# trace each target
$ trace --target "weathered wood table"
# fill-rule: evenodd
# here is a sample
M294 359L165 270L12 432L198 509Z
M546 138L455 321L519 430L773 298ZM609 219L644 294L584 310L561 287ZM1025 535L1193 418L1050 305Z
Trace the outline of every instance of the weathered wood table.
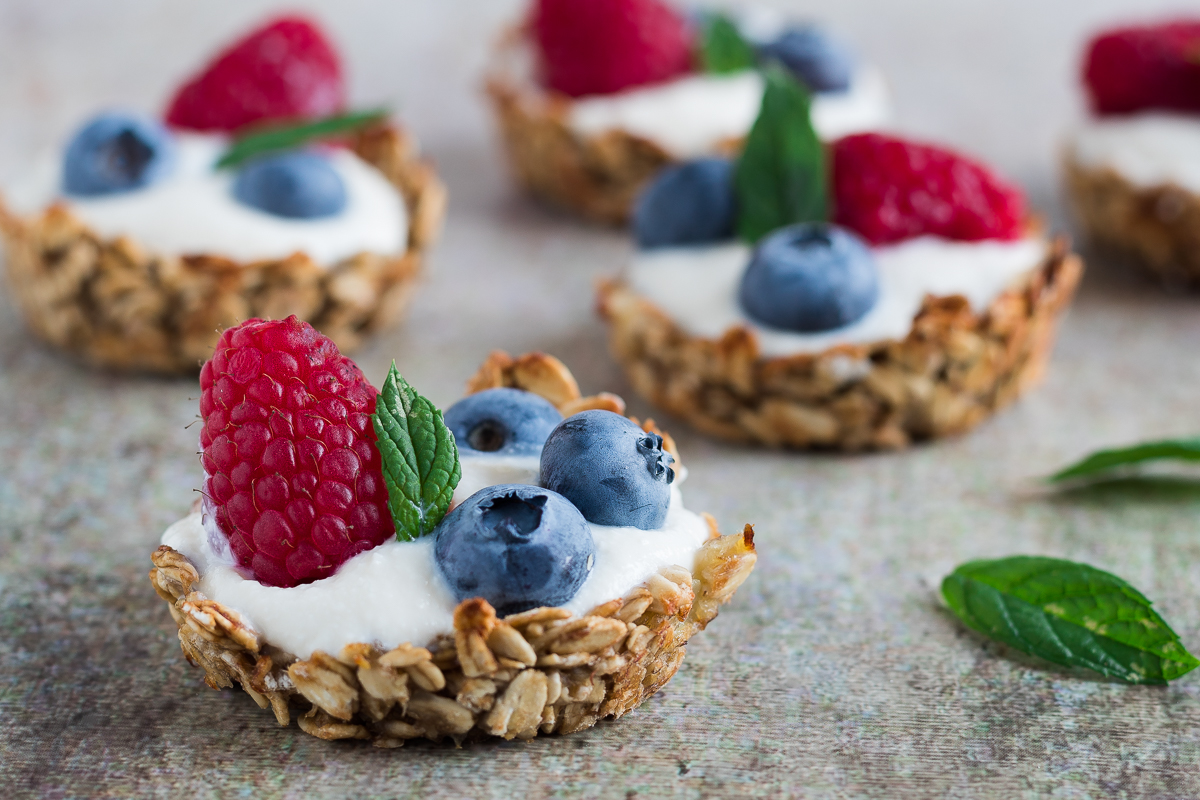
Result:
M1050 668L971 635L940 607L939 579L960 560L1016 553L1059 555L1114 570L1148 594L1193 650L1200 647L1200 483L1149 479L1056 498L1032 492L1031 481L1094 447L1200 430L1196 393L1200 385L1200 298L1169 295L1095 258L1043 388L970 436L896 454L845 457L787 454L721 445L674 426L690 469L688 504L713 511L724 530L755 522L761 557L759 568L716 623L695 639L684 667L666 690L628 718L570 738L464 748L411 745L395 751L318 740L276 725L242 693L210 691L181 657L170 619L145 578L161 529L188 510L198 483L195 381L110 377L78 368L30 340L7 298L0 302L0 781L7 797L348 797L921 796L1192 797L1200 795L1200 678L1190 675L1170 687L1128 687ZM491 348L554 351L576 371L586 390L630 391L607 356L601 326L590 313L593 281L615 270L630 251L622 234L573 224L516 196L505 176L478 89L489 37L518 11L517 1L328 2L314 4L346 51L357 103L392 103L420 134L451 187L447 232L408 324L376 340L358 359L375 382L393 357L413 383L441 404L456 400L466 378ZM1055 147L1083 106L1074 84L1079 42L1096 25L1174 4L1129 0L900 3L858 0L836 4L796 3L797 10L827 16L889 73L902 128L977 150L1023 183L1054 225L1066 225L1056 186ZM268 3L0 2L0 176L9 176L98 106L118 103L152 110L212 47L263 15Z

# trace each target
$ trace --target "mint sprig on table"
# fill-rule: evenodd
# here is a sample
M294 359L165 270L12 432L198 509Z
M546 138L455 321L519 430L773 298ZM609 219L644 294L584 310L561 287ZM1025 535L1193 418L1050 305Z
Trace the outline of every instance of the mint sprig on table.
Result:
M236 139L216 164L217 169L232 167L259 155L296 148L308 143L346 134L375 123L386 118L389 113L386 109L374 109L333 116L300 124L258 129Z
M824 148L812 125L810 117L811 100L808 91L779 65L774 64L763 70L766 86L759 115L747 137L735 174L735 188L738 205L737 234L752 244L774 230L794 223L828 220L828 190Z
M1100 450L1061 470L1048 478L1051 483L1091 477L1117 468L1154 460L1167 460L1200 461L1200 437L1146 442L1122 448Z
M705 72L717 74L732 73L752 68L756 65L757 55L753 46L744 39L734 22L724 15L715 15L705 23L700 50L700 60Z
M961 565L942 581L942 593L951 610L970 628L1019 650L1063 666L1088 668L1106 676L1135 684L1164 684L1196 668L1200 662L1185 649L1176 634L1151 607L1151 601L1119 577L1083 564L1046 557L1018 556L996 560L974 561Z
M444 517L450 505L453 492L461 477L461 468L454 436L444 424L441 411L417 392L401 375L393 361L380 393L372 419L382 460L382 470L389 497L388 506L395 524L397 538L403 541L413 541L432 532Z

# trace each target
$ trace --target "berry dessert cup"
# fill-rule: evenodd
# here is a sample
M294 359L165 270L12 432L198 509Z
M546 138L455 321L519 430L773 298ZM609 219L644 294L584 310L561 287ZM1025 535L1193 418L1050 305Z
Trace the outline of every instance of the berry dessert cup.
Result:
M184 653L214 689L239 685L286 727L295 713L302 731L327 739L368 739L385 748L411 739L531 738L541 733L573 733L632 710L672 678L683 658L687 640L714 618L755 566L753 530L721 537L712 518L685 510L678 486L684 477L671 438L654 427L625 418L621 399L609 393L584 397L561 361L537 352L515 359L495 352L469 382L469 395L442 414L391 369L380 394L330 340L294 317L274 322L251 320L225 332L201 374L203 500L167 530L152 559L151 582L170 608Z
M1063 157L1068 193L1081 227L1094 242L1129 256L1142 270L1170 285L1200 285L1200 86L1200 63L1195 59L1200 43L1200 17L1150 25L1118 28L1102 32L1089 42L1084 60L1083 77L1093 116L1074 133Z
M510 165L520 183L532 193L593 220L617 224L627 221L637 191L662 167L689 159L737 152L757 113L764 80L755 67L775 60L785 65L815 93L813 115L818 132L827 139L884 124L890 114L887 87L878 69L859 63L851 51L816 25L790 25L763 12L738 18L698 13L689 18L659 0L603 0L581 4L572 0L533 0L528 22L503 37L488 73L487 91L493 102Z
M219 330L246 318L297 315L312 322L348 350L367 334L397 321L418 279L423 252L437 236L444 211L445 191L432 168L418 157L414 139L382 113L342 114L345 94L338 57L318 29L303 18L285 17L270 22L232 45L177 91L162 122L133 112L109 111L94 117L77 132L62 154L44 159L0 198L0 233L6 245L8 281L31 330L44 340L97 367L167 373L193 371L210 355Z
M918 440L966 431L1018 395L1041 375L1049 355L1057 319L1070 302L1083 268L1063 239L1048 240L1027 215L1022 194L987 168L946 149L875 133L849 135L824 146L808 121L806 92L782 71L769 71L762 109L739 160L702 159L667 169L638 198L633 227L639 250L622 276L601 285L598 308L610 326L610 346L637 390L657 405L717 437L786 447L852 450L902 447Z

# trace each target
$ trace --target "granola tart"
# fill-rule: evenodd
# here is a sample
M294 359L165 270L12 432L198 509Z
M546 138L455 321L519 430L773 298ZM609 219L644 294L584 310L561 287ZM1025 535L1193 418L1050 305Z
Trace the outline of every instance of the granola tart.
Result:
M256 629L253 620L199 590L204 576L190 558L164 544L155 551L150 578L157 593L168 603L186 659L204 671L206 684L215 689L241 686L261 708L270 708L282 727L295 718L302 731L324 739L363 739L379 747L399 747L408 739L468 741L488 738L529 739L541 734L576 732L628 713L668 682L680 666L688 639L709 623L751 572L756 559L752 527L734 535L720 536L712 517L703 515L708 531L690 567L666 565L617 595L582 611L543 606L501 615L483 598L466 598L453 607L451 623L423 642L350 642L335 650L316 650L297 657ZM538 352L515 358L495 352L467 385L471 395L505 387L533 393L567 414L590 410L623 411L621 398L606 393L583 398L573 377L558 360ZM671 438L661 433L664 448L675 450ZM643 428L657 431L649 420Z
M1081 230L1097 245L1126 257L1138 269L1172 288L1200 285L1200 183L1196 168L1200 142L1200 103L1194 52L1200 44L1200 17L1181 16L1152 22L1125 25L1098 31L1085 45L1080 78L1092 113L1072 134L1062 158L1067 195Z
M177 89L162 117L108 108L84 122L60 153L46 153L0 196L0 235L6 247L8 284L31 330L41 339L96 367L164 373L194 372L209 355L221 329L255 316L281 318L294 314L317 325L347 350L400 318L419 278L424 251L436 240L444 215L446 191L431 165L419 156L415 138L381 111L348 112L339 53L315 21L301 16L285 15L267 21L227 47Z
M508 29L498 41L486 73L485 90L493 107L507 159L516 180L531 194L593 221L620 226L628 221L636 197L648 181L663 168L698 156L731 156L740 151L762 93L761 81L748 64L731 74L707 75L703 64L693 64L680 73L616 90L565 92L542 85L546 65L530 23ZM831 138L885 123L890 115L887 85L877 68L856 64L840 42L831 45L824 30L810 25L795 26L761 9L737 23L748 43L764 60L787 57L779 52L781 37L799 29L825 43L815 50L844 57L842 84L813 86L821 136ZM704 21L689 34L697 37L696 50L704 33ZM626 52L624 59L637 58Z
M965 432L1016 397L1041 376L1050 355L1056 324L1078 285L1083 265L1063 237L1050 241L1027 210L1023 193L983 164L943 147L882 133L853 134L823 147L807 119L808 102L784 74L769 72L766 99L734 182L729 165L702 159L657 176L639 203L633 227L637 250L620 278L601 283L597 309L610 326L610 348L636 390L655 404L717 437L778 447L851 450L900 448L918 440Z
M964 296L927 296L906 337L863 345L838 345L818 353L771 357L762 353L753 330L733 327L717 340L689 335L659 308L618 279L601 283L597 309L610 327L610 349L636 390L657 406L689 422L702 432L732 441L755 442L776 447L844 450L899 449L916 441L965 432L1013 400L1041 378L1052 349L1057 322L1073 296L1083 272L1083 263L1062 238L1055 241L1041 264L987 307L976 312Z
M418 156L414 137L398 125L384 124L360 131L353 140L353 152L381 172L401 194L410 219L406 252L395 256L361 253L324 267L302 252L285 258L244 263L213 255L182 255L151 252L129 237L106 238L91 230L64 205L54 204L35 216L22 216L7 208L0 196L0 231L7 249L6 269L10 289L31 330L41 339L95 367L167 373L194 372L210 354L221 329L252 316L279 317L295 314L312 322L348 350L358 347L366 336L399 321L418 282L425 250L436 240L445 213L446 191L431 165Z

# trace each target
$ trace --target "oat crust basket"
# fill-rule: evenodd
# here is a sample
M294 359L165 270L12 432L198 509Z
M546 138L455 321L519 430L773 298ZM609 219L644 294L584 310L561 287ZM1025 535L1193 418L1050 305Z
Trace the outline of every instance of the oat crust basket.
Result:
M1080 164L1068 150L1063 160L1066 185L1075 216L1089 239L1101 246L1125 255L1145 273L1169 286L1200 287L1200 197L1173 182L1146 188L1132 183L1110 167L1093 167Z
M572 131L568 123L572 98L543 89L530 79L530 41L525 28L516 28L505 34L494 51L485 86L496 115L510 168L521 185L538 197L598 222L619 225L628 221L635 198L646 182L665 166L677 160L654 142L617 129L593 136ZM740 138L722 144L721 149L732 153L741 147Z
M415 140L399 126L387 124L360 131L353 143L354 152L380 170L401 193L410 217L407 251L398 256L361 253L323 269L302 253L282 259L243 263L211 255L168 256L147 252L129 237L102 238L58 203L32 217L19 217L6 208L0 196L0 234L7 245L7 280L30 329L40 338L91 365L110 369L167 373L195 372L209 356L221 330L247 318L283 318L294 313L332 338L343 351L352 351L368 334L397 322L403 313L420 276L423 253L437 237L444 214L447 193L432 167L417 156Z
M1071 301L1084 267L1064 238L1053 241L1044 260L1028 277L999 296L983 313L975 314L964 296L927 297L907 338L866 345L841 345L820 353L780 357L762 356L752 331L738 326L717 340L694 337L681 330L665 313L617 279L601 283L597 308L610 327L610 348L636 390L652 402L708 434L733 441L755 442L776 447L841 450L898 449L915 441L965 432L1011 401L1041 378L1052 348L1057 321Z
M541 734L576 732L628 713L669 681L681 664L688 639L707 625L751 572L756 561L753 531L748 524L740 534L721 536L709 515L710 538L697 553L693 571L677 566L663 568L643 584L579 617L562 608L541 608L500 618L484 599L460 602L453 615L454 628L426 643L407 643L386 652L369 643L350 644L339 653L316 652L305 661L271 646L232 610L194 590L200 576L186 556L164 545L153 553L150 581L171 611L185 657L205 672L205 682L215 690L240 685L261 708L270 708L281 726L288 726L294 713L301 730L323 739L363 739L381 747L398 747L410 739L467 741L495 737L529 739ZM623 401L607 393L583 398L573 377L557 359L535 352L516 359L496 351L468 384L469 393L504 385L540 393L567 414L596 407L623 413ZM674 443L663 433L666 446L674 452Z

